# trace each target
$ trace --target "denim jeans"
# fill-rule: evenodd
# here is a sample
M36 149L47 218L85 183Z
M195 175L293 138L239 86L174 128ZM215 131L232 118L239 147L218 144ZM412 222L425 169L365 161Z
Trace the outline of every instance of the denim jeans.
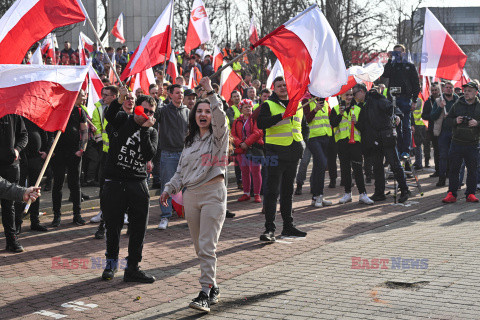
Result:
M401 130L398 130L398 138L397 145L399 153L410 152L411 141L412 141L410 120L411 116L411 108L410 99L403 97L397 97L396 101L397 107L401 110L403 114L403 118L401 122Z
M302 159L300 160L300 164L299 166L297 175L296 180L297 185L303 185L306 179L306 177L308 166L310 162L312 154L311 153L307 143L307 145L304 150Z
M167 184L176 172L181 153L182 152L169 152L163 150L161 153L160 162L161 184L161 189L163 193L166 182ZM171 198L169 198L167 207L160 205L161 210L162 214L161 213L161 218L170 218L172 215L172 209Z
M439 176L442 177L446 177L447 175L448 160L451 141L452 139L452 132L450 131L442 131L439 136L438 138L439 160Z
M477 174L478 152L478 146L467 146L459 145L452 141L448 155L450 160L449 181L449 190L456 198L459 184L459 174L461 165L464 160L466 169L467 167L466 195L475 194L477 181Z
M328 147L329 141L329 136L321 136L319 137L310 138L307 143L313 157L313 167L311 177L311 183L312 181L311 189L314 196L323 195L324 187L325 173L327 166L327 157L326 152Z

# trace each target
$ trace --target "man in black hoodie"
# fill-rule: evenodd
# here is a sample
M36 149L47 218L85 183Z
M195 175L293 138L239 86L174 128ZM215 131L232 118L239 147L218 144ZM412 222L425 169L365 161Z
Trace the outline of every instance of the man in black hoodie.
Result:
M21 117L17 115L6 115L0 119L0 176L9 182L14 183L18 183L20 172L19 166L20 152L27 146L28 140L28 134L23 121ZM2 214L2 222L7 243L6 250L17 253L25 251L17 240L16 231L15 220L14 201L3 199L1 200Z
M259 238L263 241L275 241L275 217L278 197L280 193L280 209L283 221L283 227L282 236L290 236L305 237L307 233L296 229L293 224L292 209L292 201L294 189L294 184L298 163L303 154L305 146L303 139L302 131L308 128L302 109L298 110L294 116L283 119L283 115L289 102L286 83L283 77L278 77L273 81L274 93L261 106L257 121L258 128L265 130L265 141L267 176L266 189L264 193L265 225L265 231Z
M103 280L111 280L118 269L118 260L120 236L124 221L124 214L128 208L130 233L127 264L124 274L124 282L132 282L153 283L156 279L140 270L137 263L141 262L144 239L148 222L149 202L150 198L146 181L147 176L146 165L154 156L157 149L158 137L157 132L153 127L155 123L154 115L156 106L154 98L142 95L137 98L136 105L143 107L148 118L137 115L128 115L125 111L120 111L128 93L127 88L121 87L119 98L114 100L106 111L105 118L108 122L110 127L109 136L110 145L105 166L105 182L101 196L101 208L106 228L107 248L106 252L107 264L102 276Z
M452 140L448 156L450 162L449 177L449 187L447 196L443 200L444 203L451 203L456 202L458 186L459 186L459 173L463 160L468 172L466 184L467 187L465 193L467 202L479 202L475 195L477 180L477 169L480 131L480 102L476 96L478 92L478 86L474 81L463 85L464 91L464 96L458 99L452 107L444 121L447 121L452 127Z

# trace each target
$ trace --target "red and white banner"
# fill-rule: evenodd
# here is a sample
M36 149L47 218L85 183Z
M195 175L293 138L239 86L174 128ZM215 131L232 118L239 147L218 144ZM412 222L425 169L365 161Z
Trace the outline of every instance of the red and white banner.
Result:
M64 132L79 91L88 71L88 66L56 66L44 65L40 66L32 65L19 65L9 64L7 65L0 65L0 118L8 114L17 114L30 120L46 131L55 131L60 130Z
M453 39L441 23L437 19L430 10L426 8L423 34L422 55L426 55L426 59L422 59L421 66L421 74L425 76L436 77L451 80L460 80L467 59L466 55Z
M79 39L78 50L79 60L79 64L82 65L86 65L87 63L87 59L88 59L86 55L84 46L85 44L82 37L82 32L80 32Z
M172 29L170 23L170 19L173 13L173 1L170 1L165 9L156 21L154 25L140 43L139 47L134 52L121 76L121 80L123 81L130 76L138 73L166 61L171 53L171 41Z
M54 29L60 27L84 21L88 16L80 0L17 0L2 17L0 20L0 63L5 64L17 64L21 63L26 53L33 44L43 38Z
M384 72L384 68L381 62L372 62L362 67L360 66L354 66L350 67L347 71L348 75L348 80L347 84L343 85L340 91L332 96L341 95L352 88L358 83L362 83L366 84L369 91L372 86L374 81L378 79Z
M267 79L266 86L266 88L268 88L272 89L273 87L273 80L277 77L281 76L284 77L284 72L283 68L279 59L278 58L272 69Z
M220 81L220 95L224 97L224 98L227 102L228 103L230 99L232 91L236 90L236 87L242 82L242 78L235 72L233 70L231 67L227 67L222 71Z
M249 35L249 40L251 44L254 44L259 41L258 30L255 23L255 19L256 18L252 17L250 26Z
M114 37L116 38L115 42L125 43L124 32L123 22L124 20L124 16L123 12L122 12L116 21L113 28L111 32Z
M463 69L462 75L460 80L458 81L451 80L454 85L454 87L457 87L462 88L463 85L471 81L471 79L468 75L465 69Z
M307 90L313 95L320 97L328 97L338 92L347 81L348 76L339 43L330 25L317 5L313 5L257 42L254 46L264 45L270 48L280 61L284 69L285 78L289 97L289 103L283 117L288 117L295 114L300 100Z
M155 83L155 77L152 68L148 68L150 69L145 70L140 73L135 75L134 77L134 81L132 81L133 85L131 88L133 93L139 88L142 88L144 94L148 95L149 93L149 85Z
M166 72L171 78L171 83L174 84L175 84L175 79L179 76L178 72L176 56L175 57L175 52L172 51L168 64L168 66Z
M44 56L52 58L53 65L54 64L56 64L56 56L55 49L58 48L58 45L55 34L51 33L47 35L43 41L41 46L41 50L42 56Z
M91 118L96 107L95 104L96 103L101 99L101 91L104 86L101 80L97 74L94 68L90 65L88 72L88 93L87 112Z
M202 0L194 0L190 17L186 40L185 47L185 52L188 54L194 49L204 43L208 42L211 38L210 24L209 21L205 6Z
M223 56L219 47L217 46L215 46L213 55L212 64L213 67L215 72L223 65Z
M31 58L30 59L30 64L37 65L43 65L43 59L41 51L41 46L38 46L34 53L33 53Z
M82 32L79 33L79 38L82 40L84 49L85 49L90 53L94 51L93 47L94 43L93 41Z
M419 96L424 102L429 98L430 94L430 77L422 76L422 88L420 94L419 92Z

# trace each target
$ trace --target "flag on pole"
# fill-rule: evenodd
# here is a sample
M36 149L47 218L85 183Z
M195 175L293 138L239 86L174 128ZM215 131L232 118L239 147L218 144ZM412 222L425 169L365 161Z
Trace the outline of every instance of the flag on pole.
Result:
M101 80L92 65L90 63L88 71L88 92L87 113L91 118L96 107L95 105L101 98L101 91L104 86Z
M177 61L175 56L175 52L172 51L169 61L168 66L166 72L171 78L171 83L174 84L175 84L175 79L179 76L177 66Z
M307 90L313 95L326 98L338 92L347 81L348 76L339 43L330 25L317 5L313 5L306 10L258 41L253 46L265 45L271 49L278 58L283 66L289 99L289 103L283 117L288 117L295 114L301 98Z
M0 65L0 118L8 114L17 114L27 118L46 131L55 131L60 130L64 132L79 91L88 71L88 66L81 66L21 65L9 64L7 65Z
M190 17L186 40L185 47L185 51L188 55L194 48L196 48L202 44L208 42L211 38L210 25L207 13L204 4L202 0L194 0Z
M149 94L149 90L150 84L155 83L155 78L152 67L148 69L143 71L136 75L135 74L135 79L133 83L133 86L132 91L135 92L139 88L141 88L144 93L144 94L148 95Z
M452 82L454 85L454 87L462 88L463 85L471 81L471 79L467 73L465 69L463 69L462 75L460 80L458 81L452 81Z
M0 19L0 63L7 64L17 64L21 63L26 53L33 44L43 38L54 29L60 27L84 21L86 20L87 14L80 0L17 0Z
M82 37L82 33L80 31L79 40L78 50L79 58L79 64L82 65L86 65L87 63L87 58L84 45L85 45L84 41Z
M436 77L451 80L460 80L467 58L465 54L453 39L441 23L436 18L430 10L426 7L423 36L422 53L426 55L426 59L422 59L421 66L421 74L425 76Z
M125 43L124 33L124 29L123 24L124 16L123 12L122 12L116 21L111 32L114 37L116 38L115 42Z
M277 59L267 79L266 86L266 88L273 88L273 80L277 77L281 76L284 77L284 72L283 68L279 59Z
M170 23L170 19L173 13L173 0L171 0L148 33L142 40L139 46L134 52L121 76L121 80L123 81L130 76L138 73L166 61L171 52L171 35L172 29Z
M43 59L41 51L41 46L38 46L34 53L33 52L32 56L30 60L30 63L35 65L43 65Z
M339 92L338 92L332 96L337 96L342 94L349 90L358 83L362 83L366 84L368 91L372 86L374 81L378 79L384 72L384 67L380 61L370 63L364 66L355 66L351 67L347 70L348 76L348 80L347 84L343 85Z
M215 72L222 66L223 62L223 56L219 47L217 46L215 46L213 55L212 64Z
M420 93L419 92L419 96L424 102L429 98L430 94L430 77L424 76L422 76L422 89Z
M80 32L79 37L82 40L83 44L83 48L90 52L90 53L94 51L93 47L94 43L93 41L82 32Z
M252 16L251 20L250 29L249 35L250 33L249 39L252 45L259 41L258 30L255 23L255 18Z
M45 55L48 57L52 58L52 62L55 66L56 62L56 55L55 48L58 48L58 45L56 45L56 36L52 33L51 33L45 37L44 41L42 42L41 49L42 56Z
M228 102L230 99L232 91L242 82L242 78L230 67L226 67L221 73L220 82L220 95L224 97L224 99Z

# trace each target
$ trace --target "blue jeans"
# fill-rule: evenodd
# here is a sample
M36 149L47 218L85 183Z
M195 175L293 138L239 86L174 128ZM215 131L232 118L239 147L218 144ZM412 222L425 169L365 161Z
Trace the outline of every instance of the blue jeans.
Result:
M459 145L452 141L449 152L450 165L449 174L449 190L456 198L459 184L459 174L461 165L464 160L465 162L465 166L467 169L466 192L464 193L467 195L471 194L475 194L477 181L477 174L478 152L478 146L465 146Z
M307 146L304 150L302 159L300 160L300 164L298 170L296 179L296 183L299 185L303 185L306 179L306 177L308 166L310 162L312 154L311 153L307 142Z
M167 184L176 172L181 153L182 152L175 152L161 151L160 163L161 185L161 189L163 193L166 182ZM162 214L161 213L161 218L170 218L172 215L172 209L171 198L169 198L167 207L160 205L161 210Z
M310 138L307 143L313 157L313 167L311 177L311 189L314 196L323 195L324 187L325 173L327 166L327 158L326 151L328 147L329 141L329 136L321 136L319 137Z
M447 175L447 169L449 154L450 146L452 138L452 132L450 131L442 131L439 136L438 138L439 158L439 176L442 177L446 177Z
M405 153L403 152L409 153L412 139L412 136L410 120L411 116L411 106L410 99L403 97L397 97L396 101L397 107L401 110L403 114L403 118L401 122L401 128L397 129L398 136L397 143L398 153Z

